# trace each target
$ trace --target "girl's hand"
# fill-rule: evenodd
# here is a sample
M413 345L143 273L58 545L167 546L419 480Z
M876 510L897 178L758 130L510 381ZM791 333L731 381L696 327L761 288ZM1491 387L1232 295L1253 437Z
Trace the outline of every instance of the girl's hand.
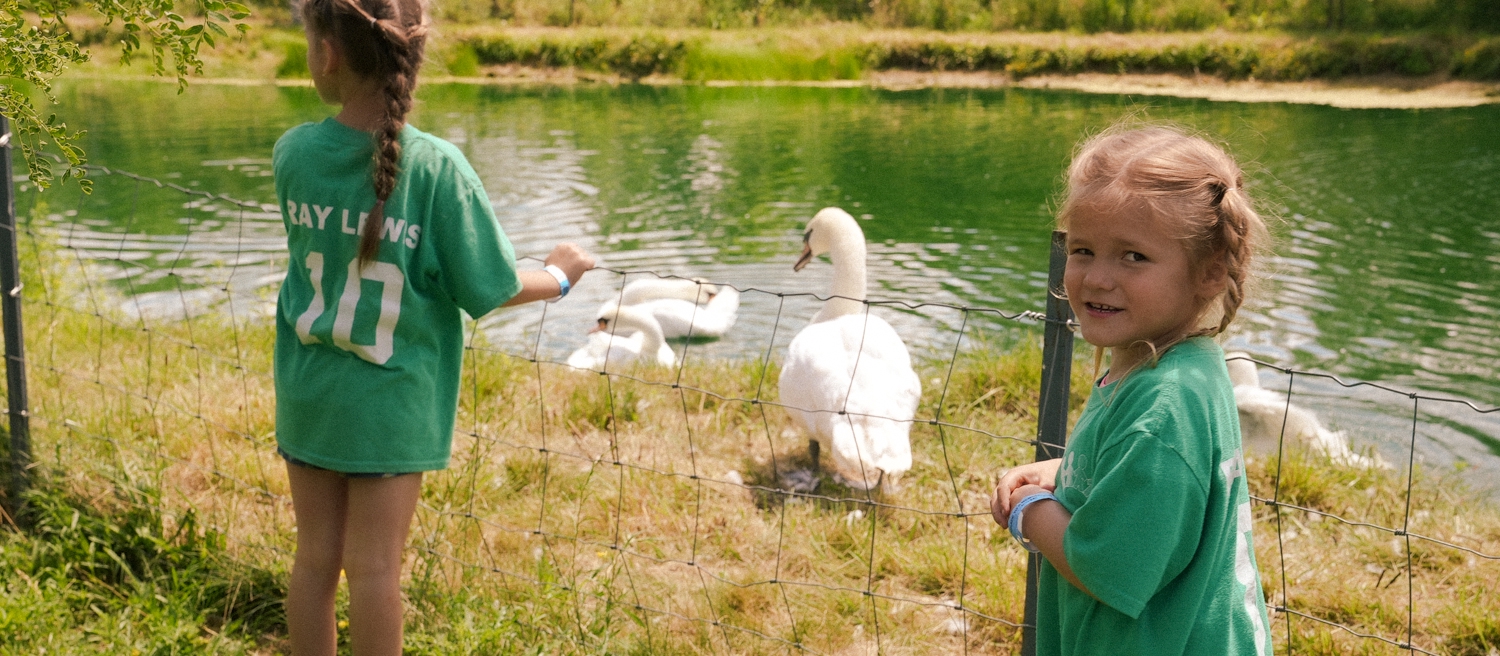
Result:
M1028 464L1012 468L1003 474L996 488L991 504L992 516L1002 526L1008 526L1010 510L1014 504L1030 494L1043 491L1050 492L1055 490L1055 477L1062 461L1058 458ZM1027 490L1027 495L1015 496L1017 492L1029 487L1035 489Z
M522 288L516 295L502 305L508 307L556 297L560 292L560 281L549 272L542 270L518 271L518 277L522 284ZM567 276L570 285L576 285L586 271L595 267L594 257L573 243L562 243L555 247L544 261L545 265L555 265Z
M545 258L544 265L556 265L568 276L570 284L576 285L585 272L595 267L595 261L592 255L573 243L562 243L557 245L549 255Z

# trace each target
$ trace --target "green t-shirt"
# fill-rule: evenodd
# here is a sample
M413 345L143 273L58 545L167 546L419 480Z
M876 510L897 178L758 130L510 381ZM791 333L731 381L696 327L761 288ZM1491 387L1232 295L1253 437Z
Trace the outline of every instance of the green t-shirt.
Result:
M407 125L401 133L402 152L396 186L385 207L380 254L359 272L356 261L362 223L375 201L372 177L373 136L330 119L291 128L275 145L273 157L277 195L288 234L290 265L278 298L275 367L278 445L292 457L323 468L350 473L403 473L446 468L455 418L463 339L461 309L477 318L513 297L520 290L512 247L500 227L479 178L455 146Z
M1194 338L1168 349L1154 368L1145 363L1119 381L1094 388L1064 452L1055 494L1073 515L1064 537L1064 553L1075 574L1102 604L1064 580L1049 563L1043 563L1038 602L1037 652L1040 656L1125 655L1270 655L1269 625L1252 547L1252 519L1241 448L1237 411L1221 348L1207 338Z

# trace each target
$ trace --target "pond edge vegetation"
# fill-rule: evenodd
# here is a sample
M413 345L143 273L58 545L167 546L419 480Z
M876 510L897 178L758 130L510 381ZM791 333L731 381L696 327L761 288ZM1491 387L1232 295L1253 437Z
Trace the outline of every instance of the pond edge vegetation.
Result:
M988 72L1004 73L1016 79L1039 75L1162 73L1271 81L1333 80L1353 76L1443 77L1479 81L1500 80L1500 37L1425 34L1401 35L1254 36L1222 33L1101 37L1048 35L830 30L692 31L613 29L473 29L455 31L443 62L451 75L478 75L484 66L515 65L538 68L572 68L616 74L629 79L668 75L688 81L857 80L869 72L894 70ZM289 51L282 76L297 75L294 53Z

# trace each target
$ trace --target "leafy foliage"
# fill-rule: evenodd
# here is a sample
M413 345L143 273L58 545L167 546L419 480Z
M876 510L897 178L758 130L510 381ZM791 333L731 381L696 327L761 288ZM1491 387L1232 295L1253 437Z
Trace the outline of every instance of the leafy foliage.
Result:
M50 83L71 65L84 63L91 57L68 20L70 11L80 8L103 17L106 28L118 23L121 31L118 37L122 58L126 63L137 57L149 57L155 75L174 74L182 90L189 74L201 71L200 46L215 46L218 39L230 36L227 27L241 33L247 31L248 7L232 0L192 0L193 17L177 14L174 0L5 0L0 0L0 112L12 120L12 140L20 145L32 181L44 188L55 180L51 164L41 156L51 145L61 157L63 179L76 178L86 190L89 182L83 179L86 155L76 142L84 133L71 130L52 113L45 116L33 103L32 91L39 91L55 104Z

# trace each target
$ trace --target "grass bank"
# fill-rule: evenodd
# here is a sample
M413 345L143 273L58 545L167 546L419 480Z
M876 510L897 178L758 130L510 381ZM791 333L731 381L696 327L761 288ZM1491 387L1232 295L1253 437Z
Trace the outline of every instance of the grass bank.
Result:
M859 79L868 72L893 70L1002 72L1016 78L1045 74L1112 73L1165 73L1279 81L1389 75L1412 77L1438 76L1474 80L1500 80L1500 37L1445 35L1362 35L1300 36L1215 33L1106 35L876 31L853 28L830 28L694 31L603 29L488 29L483 27L454 30L446 61L451 72L471 75L487 65L516 65L545 68L573 67L637 78L660 74L692 81L731 80L816 80Z
M523 28L492 23L441 23L430 47L426 75L466 78L509 77L509 70L576 71L608 79L701 82L826 81L870 79L889 72L969 72L1001 75L1013 81L1039 76L1094 74L1164 74L1273 82L1359 78L1378 86L1402 86L1404 80L1428 85L1447 80L1500 81L1500 36L1461 32L1386 34L1326 34L1195 32L1112 34L993 32L950 32L914 29L880 29L852 23L740 29L601 27ZM306 47L301 29L260 22L246 35L204 52L204 77L270 81L306 79ZM90 42L94 58L82 71L103 76L148 73L148 61L122 67L112 38L102 37Z
M466 354L453 466L426 479L404 577L413 653L781 653L794 642L828 653L958 653L1015 653L1020 632L997 619L1021 621L1025 553L983 513L997 472L1031 459L1032 446L1019 439L1034 434L1040 351L1032 336L975 343L954 362L922 362L922 417L940 416L952 426L916 425L912 433L915 467L878 505L825 479L814 498L776 494L779 472L806 462L806 443L780 409L730 399L776 398L776 368L742 361L693 361L681 372L635 369L636 380L584 374L525 360L480 342ZM24 241L35 450L43 481L34 500L39 529L0 534L0 653L91 651L118 653L285 652L284 632L272 600L282 591L294 537L284 474L274 454L269 326L217 316L145 325L121 313L110 284L90 280L47 246ZM1409 568L1403 539L1308 513L1256 506L1256 545L1267 597L1356 630L1404 640L1410 611L1416 644L1441 653L1486 656L1500 645L1500 563L1413 538ZM1253 458L1248 469L1254 494L1284 501L1382 526L1403 526L1407 481L1400 473L1343 468L1296 450L1281 459ZM1418 469L1409 530L1493 554L1500 550L1500 511L1466 491L1449 474ZM1306 654L1375 653L1381 646L1319 622L1275 618L1276 641ZM1089 373L1079 364L1073 401L1076 414Z

